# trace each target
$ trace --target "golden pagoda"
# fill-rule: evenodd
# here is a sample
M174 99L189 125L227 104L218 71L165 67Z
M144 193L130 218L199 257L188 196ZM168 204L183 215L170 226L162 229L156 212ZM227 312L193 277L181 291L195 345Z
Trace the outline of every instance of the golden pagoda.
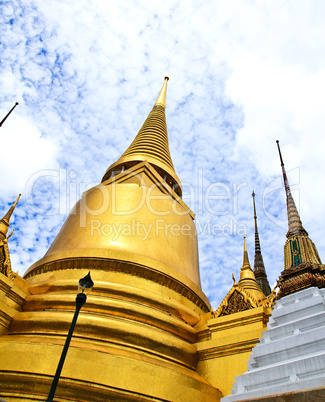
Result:
M10 316L6 322L2 322L0 342L0 396L9 401L24 400L29 401L46 400L73 314L78 280L90 271L95 285L80 313L54 399L64 401L218 401L222 394L217 388L209 383L197 370L199 358L196 346L198 335L195 327L202 315L211 312L209 301L201 290L198 261L197 239L193 213L181 199L181 184L175 172L169 150L165 115L167 77L155 105L135 139L119 160L108 168L101 183L84 193L73 209L44 257L29 268L23 279L1 277L7 287L1 299L0 310L11 309Z
M217 402L222 397L230 394L236 376L245 372L250 354L265 329L271 310L275 292L266 297L259 287L249 263L246 244L244 239L244 257L238 284L234 281L232 288L217 311L213 311L207 298L201 288L199 271L197 237L194 222L194 214L182 199L182 187L173 165L169 149L165 110L168 77L150 113L132 143L117 161L110 165L99 184L84 193L70 213L60 231L43 258L31 266L22 278L7 268L0 272L0 396L7 401L39 401L47 398L74 312L78 280L90 272L95 285L80 312L60 378L54 399L63 402L73 401L92 402L104 401ZM0 241L7 243L7 235L12 207L0 223Z

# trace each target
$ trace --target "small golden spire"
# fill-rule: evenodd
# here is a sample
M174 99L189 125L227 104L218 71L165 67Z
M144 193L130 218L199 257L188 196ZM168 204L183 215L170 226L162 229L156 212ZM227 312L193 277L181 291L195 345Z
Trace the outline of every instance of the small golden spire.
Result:
M6 214L2 219L3 222L5 220L9 225L9 221L12 214L21 196L21 194L19 194L13 205L12 205Z
M167 83L169 79L170 78L166 76L164 79L164 83L160 93L156 101L155 106L161 106L165 108L166 100Z
M246 237L244 237L244 248L243 265L241 269L240 276L239 285L244 289L248 291L250 295L254 297L257 301L265 298L265 296L260 289L256 281L256 279L253 271L250 266L247 250L246 241Z
M246 267L250 267L250 265L248 255L246 243L246 237L244 237L244 251L243 262L243 266L242 268Z
M234 271L232 272L233 286L238 286L238 285L235 278L234 273Z
M10 225L9 220L10 222L10 218L16 206L21 195L20 193L19 195L14 203L10 208L6 214L0 221L0 240L2 240L6 238L6 235L8 231L8 229Z

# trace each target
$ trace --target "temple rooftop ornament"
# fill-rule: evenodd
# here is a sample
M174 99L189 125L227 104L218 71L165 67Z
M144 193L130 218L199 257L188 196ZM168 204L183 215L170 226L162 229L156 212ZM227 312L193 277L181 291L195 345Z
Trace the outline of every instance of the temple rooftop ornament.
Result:
M216 317L223 316L243 311L264 305L267 306L271 305L273 301L273 296L271 302L263 293L259 287L255 278L254 273L250 266L246 243L246 239L244 236L244 243L243 264L240 273L240 279L238 283L236 281L233 273L232 272L233 283L232 287L218 308L214 315Z
M0 127L2 127L3 124L15 108L18 104L19 106L19 104L17 101L14 106L12 108L3 119L0 123Z
M9 220L10 222L10 218L21 196L21 194L19 194L19 195L12 206L10 208L3 218L0 221L0 240L4 240L5 239L10 225Z
M252 194L253 200L254 215L255 227L255 245L254 268L254 274L257 282L264 295L267 296L271 293L271 291L267 277L266 273L263 259L260 246L260 242L259 237L257 225L257 219L255 201L255 195L254 190Z
M10 224L9 222L12 214L17 204L21 195L20 193L16 200L5 215L0 221L0 273L1 273L10 278L12 275L10 255L8 245L8 239L12 236L13 230L8 237L7 235Z
M289 183L285 169L278 140L276 141L279 153L283 177L286 196L288 224L287 240L284 247L284 269L279 279L279 292L276 298L279 298L294 292L313 286L317 286L320 288L325 286L325 267L322 263L315 245L309 237L307 232L303 226L290 189Z
M152 110L132 143L117 161L108 168L103 177L102 182L106 181L112 177L132 167L142 161L146 161L151 164L167 184L181 197L182 193L181 183L175 171L171 157L169 147L165 112L167 84L169 78L165 77L163 86L160 92Z
M266 298L265 296L259 287L256 280L253 270L252 270L249 262L247 248L246 243L246 239L244 236L244 248L243 265L241 269L240 275L239 286L249 293L256 301L260 301Z

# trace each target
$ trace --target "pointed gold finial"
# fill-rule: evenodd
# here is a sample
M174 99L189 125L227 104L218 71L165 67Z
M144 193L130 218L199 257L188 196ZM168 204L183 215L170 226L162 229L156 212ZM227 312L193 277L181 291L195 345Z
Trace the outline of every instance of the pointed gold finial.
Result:
M233 286L238 286L238 285L235 278L234 273L234 271L232 272Z
M165 112L165 107L166 93L168 77L165 77L165 81L155 104L147 118L133 141L120 158L107 169L103 177L102 183L111 178L114 172L121 172L122 165L127 169L139 162L146 161L153 167L178 196L182 197L182 188L180 180L176 174L171 157L169 148L167 128Z
M9 220L10 222L10 218L21 196L21 194L19 194L19 195L14 203L10 208L6 214L0 221L0 240L2 240L6 238L6 235L8 231L8 229L10 225Z
M2 221L6 221L8 224L9 226L9 221L12 214L21 196L21 194L19 194L13 205L12 205L4 217L3 217Z
M241 269L240 276L239 285L250 293L255 299L256 300L261 300L265 298L256 281L254 273L250 266L247 250L246 241L246 237L244 237L244 250L243 265Z
M250 265L248 255L246 243L246 237L244 237L244 249L243 264L243 268L246 267L250 267Z
M167 83L169 79L169 78L167 75L164 79L164 83L159 95L156 101L155 106L161 106L165 108L166 100Z

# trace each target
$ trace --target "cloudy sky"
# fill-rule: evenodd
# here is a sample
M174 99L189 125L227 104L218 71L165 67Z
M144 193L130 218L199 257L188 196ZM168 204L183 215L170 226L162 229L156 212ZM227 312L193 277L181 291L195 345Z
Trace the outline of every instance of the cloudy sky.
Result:
M161 88L164 76L169 75L166 112L171 154L176 171L184 186L184 199L196 214L202 287L216 309L232 285L231 271L238 280L242 260L243 236L246 235L251 265L254 257L254 226L251 192L255 189L261 247L271 287L283 269L283 247L287 230L285 200L279 160L275 141L279 139L293 194L304 225L318 249L321 258L325 259L324 216L325 86L325 1L248 1L155 1L55 0L5 1L1 2L0 85L0 119L18 101L19 105L0 129L1 152L0 211L3 215L19 193L23 195L10 225L15 231L9 243L14 271L23 274L29 266L43 256L59 230L69 211L85 189L99 183L107 167L121 155L133 139L150 111Z

